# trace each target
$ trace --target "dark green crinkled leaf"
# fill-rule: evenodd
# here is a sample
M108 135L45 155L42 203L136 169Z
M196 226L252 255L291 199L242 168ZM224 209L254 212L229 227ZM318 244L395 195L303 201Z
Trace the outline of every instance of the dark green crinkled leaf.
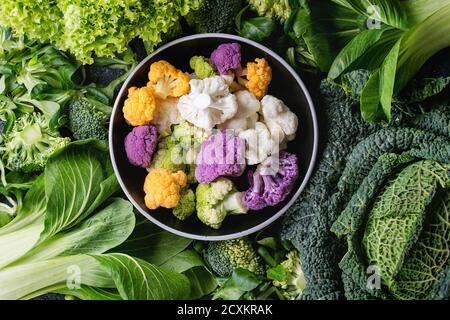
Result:
M408 87L403 91L401 97L401 101L405 103L415 103L423 101L427 99L440 93L449 86L450 82L450 75L449 77L429 78L422 79L418 81L412 81Z
M426 223L418 241L413 246L405 259L399 272L396 276L390 290L394 297L400 299L425 299L436 284L440 276L449 265L450 251L450 192L446 191L445 193L441 193L433 200L433 204L429 209ZM444 294L443 290L440 294Z
M380 198L375 203L369 215L364 231L363 245L365 250L369 265L377 265L383 282L391 289L397 284L396 276L403 269L405 257L411 258L415 263L429 255L433 250L420 252L421 248L416 252L417 256L411 256L407 253L417 240L421 231L427 207L431 203L438 188L448 188L450 184L450 165L442 165L434 161L420 161L409 166L400 173L392 182L388 183ZM438 232L435 236L440 237L447 234L447 229L443 229L443 233ZM432 243L431 247L441 250L443 245L436 245ZM447 209L444 205L444 209L434 210L433 215ZM413 272L414 267L411 263L406 268ZM432 237L425 235L428 240L433 242ZM444 220L444 224L448 222L447 215ZM429 268L438 267L434 263ZM419 253L426 253L423 257ZM439 257L433 253L432 257ZM446 252L444 263L447 259ZM414 288L410 283L409 288ZM425 265L431 261L425 261ZM430 280L436 277L432 276ZM423 276L424 280L428 278Z

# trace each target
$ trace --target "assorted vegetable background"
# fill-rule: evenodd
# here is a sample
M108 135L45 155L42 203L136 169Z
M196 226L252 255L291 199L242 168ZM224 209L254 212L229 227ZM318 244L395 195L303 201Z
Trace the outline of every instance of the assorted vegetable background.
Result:
M450 1L424 0L311 1L303 0L192 0L36 1L3 1L0 5L0 299L29 299L51 292L78 299L449 299L450 292L449 231L450 115L449 96L450 68L447 51L450 44ZM157 46L173 38L198 32L232 32L265 44L284 56L308 83L316 103L321 124L322 147L315 172L306 189L280 223L248 238L230 241L207 243L188 240L162 231L135 213L131 204L122 195L110 164L107 147L107 124L117 87L144 56ZM203 61L194 59L191 65L194 70ZM211 70L201 69L208 77ZM161 119L162 126L171 120Z

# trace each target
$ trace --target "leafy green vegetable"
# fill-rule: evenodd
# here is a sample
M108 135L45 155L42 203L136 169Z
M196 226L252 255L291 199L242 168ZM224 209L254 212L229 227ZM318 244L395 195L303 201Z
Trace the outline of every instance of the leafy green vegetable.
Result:
M136 225L132 235L122 244L115 249L115 251L127 254L141 259L153 264L161 266L172 258L185 250L192 242L192 240L174 235L174 234L166 232L157 227L153 224L149 223L145 217L138 216Z
M104 253L123 243L131 234L135 225L135 217L132 206L129 202L122 199L106 200L119 189L108 157L106 145L98 140L73 142L56 153L50 158L43 174L37 178L25 196L24 202L15 219L0 230L0 263L1 299L31 298L51 291L64 292L87 298L118 299L185 299L190 297L191 284L187 278L176 271L172 271L122 253ZM187 245L179 246L175 254L183 250ZM164 244L169 246L174 244L165 242L166 238L160 237ZM160 257L170 252L161 250L159 252ZM82 288L81 294L76 292L77 285ZM151 244L158 247L157 242ZM156 252L149 252L155 256Z
M241 268L233 269L232 277L224 283L214 294L213 299L233 300L237 300L241 298L244 294L250 292L258 287L262 282L256 275L249 271Z
M190 297L193 299L198 299L208 295L215 290L218 285L216 278L210 271L206 269L202 258L196 251L190 250L186 250L181 252L164 263L161 267L183 273L189 280L191 289Z
M189 281L186 277L174 272L157 267L142 260L118 253L111 254L94 256L94 257L108 273L114 281L118 291L122 298L128 300L156 300L179 299L185 299L189 297L190 291Z
M297 251L293 250L286 255L286 259L277 266L267 270L267 278L274 280L273 282L274 286L282 289L282 293L285 298L289 300L297 300L300 298L303 291L307 285L302 268L299 256Z
M410 165L383 188L383 183L370 184L376 193L381 191L381 195L372 206L361 203L348 206L344 213L333 227L335 231L341 230L341 226L352 226L343 233L348 235L348 251L339 264L342 269L347 298L354 299L377 297L393 297L401 299L425 299L435 285L439 285L437 280L448 262L448 219L446 197L441 188L448 188L449 177L448 173L449 165L442 165L433 161L421 161ZM366 267L374 264L377 276L381 277L382 284L388 288L366 285L371 282ZM342 218L348 215L349 209L355 208L351 225L343 222ZM354 197L355 200L366 192L368 177ZM363 244L361 248L358 234L364 229ZM375 174L375 167L371 174ZM368 219L367 225L363 222Z
M414 105L394 113L396 126L382 129L380 126L364 123L358 113L358 103L361 90L367 81L368 71L355 71L341 76L342 80L340 86L324 80L321 85L321 91L327 116L328 134L326 138L327 143L323 152L323 158L304 193L291 209L283 223L281 234L282 238L291 240L299 251L303 270L308 284L301 297L303 299L340 299L344 297L355 299L381 297L375 293L357 289L367 287L367 265L358 260L361 238L346 242L338 238L330 231L331 226L339 237L350 228L354 230L365 221L362 213L368 210L387 181L406 165L420 159L434 160L444 164L449 163L448 120L450 116L448 102L430 110L419 112ZM436 289L434 297L445 296L445 286L441 286L442 292ZM348 265L347 273L339 269L339 261L341 266ZM350 278L357 284L350 287Z
M138 36L143 39L148 50L152 50L168 35L179 26L179 19L191 11L199 8L203 1L199 0L181 1L158 0L152 1L130 0L102 0L98 1L64 0L51 1L47 0L41 0L37 2L27 0L13 1L3 1L0 7L0 25L12 28L14 36L27 36L29 39L55 43L60 50L69 50L77 59L85 64L90 64L94 62L94 55L98 57L113 57L117 53L125 51L129 42Z
M190 288L187 278L177 273L157 267L146 262L123 254L112 253L101 255L75 255L64 257L58 257L53 259L27 264L18 265L0 270L0 277L2 284L0 291L0 298L6 299L31 298L49 291L63 290L67 287L68 271L73 270L82 273L79 285L103 288L116 288L122 299L184 299L188 297ZM112 296L116 298L117 294Z
M368 18L375 19L382 22L387 25L400 29L406 29L408 26L408 21L405 13L402 9L400 5L400 1L396 0L378 0L374 1L370 0L332 0L332 1L358 13L359 14Z
M338 50L342 48L361 31L367 29L366 20L357 13L345 7L335 4L330 1L317 0L315 1L299 1L299 5L294 10L284 26L285 33L294 41L295 45L289 51L291 58L290 63L298 63L315 68L323 72L328 71L331 66L334 59L338 53Z
M239 27L238 32L241 36L258 42L262 42L268 39L272 35L276 28L276 24L270 18L264 17L257 17L243 21L241 26Z

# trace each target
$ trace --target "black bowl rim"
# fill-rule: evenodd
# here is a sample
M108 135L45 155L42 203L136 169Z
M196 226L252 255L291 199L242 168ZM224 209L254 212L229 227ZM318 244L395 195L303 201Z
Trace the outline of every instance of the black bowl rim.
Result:
M313 172L315 166L318 150L319 132L317 119L314 104L308 90L298 74L283 58L270 49L254 41L239 36L222 33L204 33L183 37L170 42L162 46L153 52L137 65L123 84L118 94L113 107L109 128L109 148L112 165L118 181L123 191L129 200L140 213L149 220L161 228L176 235L196 240L211 241L219 241L235 239L246 236L261 230L271 224L283 215L289 209L304 190ZM125 89L134 77L136 72L146 63L161 52L180 43L203 38L219 38L243 42L259 49L270 55L281 63L294 78L301 88L307 101L313 123L313 130L314 134L313 141L313 147L310 164L299 188L286 205L271 217L263 222L253 227L243 231L219 236L210 236L193 234L175 229L165 224L154 218L143 209L132 197L125 186L118 169L115 160L114 150L112 143L114 118Z

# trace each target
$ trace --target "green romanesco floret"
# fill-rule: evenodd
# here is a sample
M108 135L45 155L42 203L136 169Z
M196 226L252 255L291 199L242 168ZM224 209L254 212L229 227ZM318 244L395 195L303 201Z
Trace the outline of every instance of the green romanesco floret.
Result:
M273 285L278 288L282 289L281 292L284 297L289 300L298 300L300 297L307 284L300 260L299 255L297 250L291 250L286 256L286 258L280 265L283 271L283 279L273 280Z
M69 119L68 126L72 133L74 138L81 140L90 138L102 140L107 140L108 136L107 123L111 113L111 107L110 107L99 102L84 98L78 98L68 103L68 117Z
M259 16L265 16L270 18L279 20L281 23L287 20L291 14L292 8L289 0L248 0L249 3L254 10L256 10Z
M147 169L165 169L174 172L180 171L178 170L184 171L185 167L184 161L180 157L181 151L178 145L171 135L160 140L158 144L157 151L154 155L150 167Z
M53 131L49 129L49 123L43 114L37 113L27 113L17 119L11 130L5 138L4 143L0 150L2 154L1 160L5 167L11 171L34 172L39 171L43 169L49 157L57 150L61 148L70 142L70 138L62 138L57 131Z
M243 0L229 0L225 1L221 0L209 0L204 2L203 5L197 10L190 12L186 17L188 24L193 28L196 33L208 33L229 32L233 29L235 18L242 8Z
M180 201L176 207L174 207L172 211L175 217L182 221L190 217L195 210L195 193L190 189L185 189L187 190L183 190Z
M264 267L262 260L256 252L249 240L244 238L230 240L213 242L210 242L203 252L203 257L207 263L216 274L222 277L228 277L232 274L234 269L239 268L245 269L259 275L264 275Z
M220 228L227 215L234 215L247 213L248 209L244 204L242 200L243 192L236 191L231 180L224 178L220 178L209 184L199 184L196 190L197 205L196 206L198 218L206 225L212 228L216 229Z
M150 168L163 168L175 172L179 170L186 172L189 184L197 183L195 176L195 159L201 144L208 138L211 133L208 131L196 127L186 121L184 121L172 127L172 135L161 139L158 145L158 150L154 156Z
M212 133L204 129L198 128L186 121L182 121L181 123L174 126L173 131L172 137L176 142L180 143L183 148L187 149L194 148L198 148Z
M215 69L211 63L205 57L201 56L194 56L190 59L189 63L191 68L199 79L204 79L216 75L216 73Z

